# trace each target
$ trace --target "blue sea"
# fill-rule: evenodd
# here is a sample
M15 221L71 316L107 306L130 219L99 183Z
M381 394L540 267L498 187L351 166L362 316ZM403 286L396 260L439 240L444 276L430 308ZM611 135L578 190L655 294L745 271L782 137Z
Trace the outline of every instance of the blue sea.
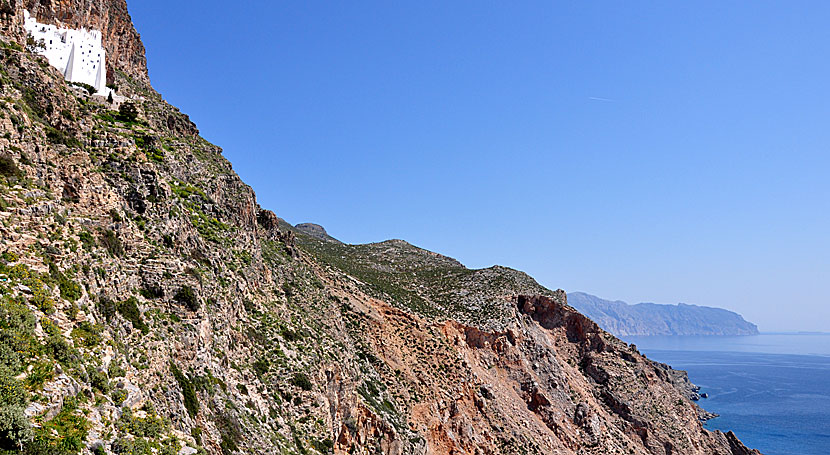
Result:
M830 334L763 334L757 336L733 337L623 337L627 342L636 344L639 350L650 358L689 372L690 379L709 395L709 399L703 399L698 403L707 410L721 416L706 423L706 427L713 430L732 431L749 447L759 449L764 455L830 455Z

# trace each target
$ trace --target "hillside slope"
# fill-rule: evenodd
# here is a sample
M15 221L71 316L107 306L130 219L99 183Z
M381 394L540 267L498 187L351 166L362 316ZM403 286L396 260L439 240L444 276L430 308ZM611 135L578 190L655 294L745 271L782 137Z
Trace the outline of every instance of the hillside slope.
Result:
M621 301L610 301L588 294L576 292L568 294L570 304L579 311L598 323L604 329L617 336L689 335L721 336L728 335L755 335L759 333L756 325L744 320L741 315L724 309L683 304L673 305L663 305L651 303L643 303L631 305Z
M195 126L150 87L140 65L144 50L127 35L104 33L107 52L127 52L113 61L112 81L121 97L113 104L68 84L43 58L28 51L20 23L25 2L4 0L0 6L0 230L0 451L29 454L324 453L348 454L751 454L733 435L703 430L699 410L688 398L686 375L652 362L568 306L563 291L547 291L523 273L500 267L470 271L454 260L396 241L356 246L321 240L282 224L275 214L258 206L253 191L239 179L219 148L201 138ZM41 2L39 7L61 12L60 16L39 15L41 21L71 17L73 26L130 23L122 0Z

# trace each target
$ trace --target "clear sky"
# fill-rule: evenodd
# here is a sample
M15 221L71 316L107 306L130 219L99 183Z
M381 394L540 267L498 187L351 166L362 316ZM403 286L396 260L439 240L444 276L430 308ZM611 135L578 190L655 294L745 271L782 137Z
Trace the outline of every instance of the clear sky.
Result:
M527 271L545 286L634 302L690 303L735 309L764 330L830 330L830 1L678 2L644 1L396 1L358 2L250 0L236 5L216 0L130 1L131 14L146 46L152 83L169 101L191 116L207 139L221 146L239 174L257 191L259 203L292 223L317 222L342 241L360 243L398 238L456 258L474 268L500 264Z

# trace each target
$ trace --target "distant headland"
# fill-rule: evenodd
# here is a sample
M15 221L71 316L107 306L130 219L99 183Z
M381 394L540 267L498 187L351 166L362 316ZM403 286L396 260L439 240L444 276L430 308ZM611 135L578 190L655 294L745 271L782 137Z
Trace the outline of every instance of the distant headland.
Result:
M568 304L593 320L603 328L617 336L693 335L710 335L714 336L735 335L759 335L758 326L745 320L741 315L724 309L685 304L669 305L646 303L630 305L622 301L611 301L581 292L568 293Z

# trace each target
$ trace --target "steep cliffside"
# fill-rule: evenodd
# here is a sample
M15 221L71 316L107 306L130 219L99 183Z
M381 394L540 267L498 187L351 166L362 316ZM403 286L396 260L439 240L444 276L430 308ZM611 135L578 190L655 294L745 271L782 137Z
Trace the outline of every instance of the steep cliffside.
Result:
M146 85L138 42L118 40L114 80L130 99L117 107L69 85L43 59L25 50L25 38L14 32L22 7L19 1L4 17L0 48L0 346L0 450L37 454L265 453L504 454L750 454L734 435L708 432L700 426L699 411L676 380L678 373L653 363L567 306L565 294L544 289L523 273L500 267L470 271L454 260L396 241L357 246L321 240L287 226L273 213L259 207L253 191L239 179L219 149L200 137L195 125ZM106 28L125 30L123 1L46 3L52 17L91 27L108 16Z

